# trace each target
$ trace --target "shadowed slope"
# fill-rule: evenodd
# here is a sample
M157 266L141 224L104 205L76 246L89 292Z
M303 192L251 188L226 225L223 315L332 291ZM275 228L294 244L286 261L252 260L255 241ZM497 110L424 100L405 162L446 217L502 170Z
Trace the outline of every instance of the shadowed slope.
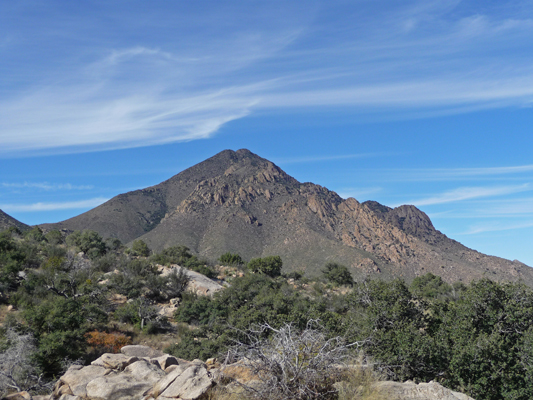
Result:
M31 228L27 225L19 221L7 214L1 210L0 211L0 231L6 230L7 229L13 226L18 228L22 231L24 231L29 229Z

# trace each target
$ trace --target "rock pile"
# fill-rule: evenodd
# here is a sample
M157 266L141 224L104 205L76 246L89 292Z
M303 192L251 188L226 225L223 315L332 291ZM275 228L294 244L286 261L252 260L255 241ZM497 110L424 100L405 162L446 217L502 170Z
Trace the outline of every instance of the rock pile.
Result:
M217 384L226 383L225 392L242 389L242 385L253 387L258 382L243 365L238 363L221 368L212 358L205 363L199 360L188 361L177 358L146 346L132 345L123 347L120 354L106 353L87 366L72 366L57 382L52 394L47 396L32 396L26 392L12 394L1 400L199 400L208 396L208 391ZM402 400L474 400L468 396L445 388L434 382L416 384L412 382L401 383L387 381L375 383L379 393L389 399ZM342 382L339 381L337 390L342 391Z
M200 360L189 362L160 352L149 347L136 345L123 347L120 354L105 354L87 366L72 366L58 381L49 400L133 400L150 399L169 400L173 399L188 400L194 400L200 398L213 384L213 376L208 371L208 366Z

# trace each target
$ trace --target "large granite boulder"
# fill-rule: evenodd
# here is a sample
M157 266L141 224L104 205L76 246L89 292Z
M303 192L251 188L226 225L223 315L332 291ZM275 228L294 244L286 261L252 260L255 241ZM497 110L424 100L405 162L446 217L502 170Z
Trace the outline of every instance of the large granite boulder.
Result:
M208 371L208 367L200 361L190 362L182 360L146 346L124 346L121 354L105 354L87 366L72 366L59 380L49 400L136 400L153 399L168 400L172 399L189 400L195 400L201 397L214 383L213 375Z

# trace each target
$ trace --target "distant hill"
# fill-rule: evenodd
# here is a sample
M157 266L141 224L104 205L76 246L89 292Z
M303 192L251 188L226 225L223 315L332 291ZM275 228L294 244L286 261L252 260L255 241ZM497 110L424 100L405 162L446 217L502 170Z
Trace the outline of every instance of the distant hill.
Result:
M19 221L7 214L1 210L0 211L0 231L6 230L7 229L13 226L17 227L22 231L30 229L30 226L27 225Z
M393 209L372 201L361 203L352 198L344 200L334 192L313 183L300 183L271 162L243 149L236 151L226 150L192 167L157 185L117 196L105 203L81 215L59 223L42 225L43 229L68 229L73 230L92 229L107 237L117 237L126 244L139 237L155 250L178 244L185 245L201 256L214 260L227 251L239 253L244 259L269 255L279 255L284 259L284 270L304 270L311 274L318 274L326 262L338 262L349 266L357 279L370 275L377 275L385 278L400 277L408 279L429 272L439 275L448 281L468 281L486 276L493 279L515 281L521 279L533 287L533 269L522 263L485 255L464 246L436 230L427 215L413 206L405 205Z

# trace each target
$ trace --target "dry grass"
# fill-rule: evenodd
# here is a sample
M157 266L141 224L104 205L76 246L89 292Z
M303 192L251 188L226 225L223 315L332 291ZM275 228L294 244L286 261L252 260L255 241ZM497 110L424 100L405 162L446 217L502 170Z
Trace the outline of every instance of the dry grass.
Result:
M377 387L376 383L384 379L368 365L361 362L354 365L347 369L343 380L334 385L338 391L338 400L393 400L390 396L380 392L380 391Z
M384 379L364 361L363 357L359 357L356 363L346 369L338 382L334 384L338 395L337 400L394 400L389 393L385 393L381 392L377 383ZM223 374L225 381L212 388L207 394L205 400L251 400L256 399L250 390L246 390L245 386L250 383L253 385L257 378L246 366L234 365L226 366ZM234 381L238 379L240 384ZM284 400L282 399L272 399L270 400ZM230 383L225 386L224 383Z

